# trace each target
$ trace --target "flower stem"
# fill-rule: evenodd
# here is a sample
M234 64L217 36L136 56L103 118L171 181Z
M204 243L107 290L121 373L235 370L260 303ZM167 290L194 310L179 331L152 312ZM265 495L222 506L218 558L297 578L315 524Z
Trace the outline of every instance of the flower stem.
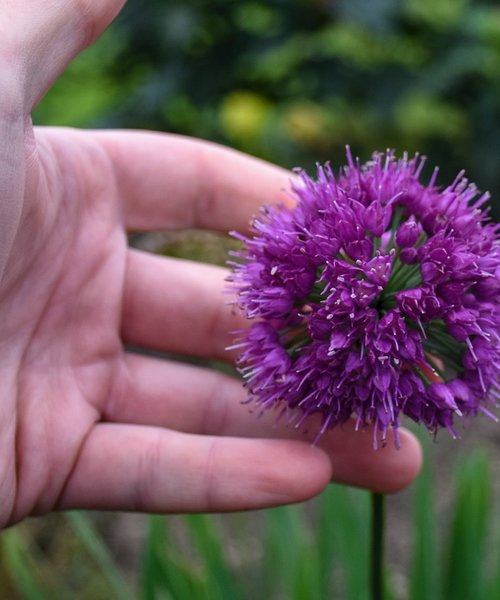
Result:
M371 600L383 600L383 565L384 543L384 536L385 498L383 494L372 492L371 496L372 504L372 525L371 548Z

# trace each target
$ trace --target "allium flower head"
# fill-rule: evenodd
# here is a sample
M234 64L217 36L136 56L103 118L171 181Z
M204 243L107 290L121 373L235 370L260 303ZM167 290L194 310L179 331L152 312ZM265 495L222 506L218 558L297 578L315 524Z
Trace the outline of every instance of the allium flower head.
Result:
M500 227L490 222L483 206L488 199L461 175L445 190L435 186L437 169L426 186L419 181L425 159L418 157L397 159L393 152L376 153L366 165L361 165L347 151L348 164L336 176L328 164L318 169L317 181L302 173L292 189L297 201L295 208L268 208L253 223L253 238L235 234L245 245L233 263L232 286L238 291L237 304L254 323L236 346L242 348L239 364L251 399L264 409L281 408L298 426L311 414L321 415L322 431L355 417L359 429L373 423L375 445L393 428L396 434L402 413L434 432L444 426L455 437L454 419L488 412L488 403L500 398L497 385L500 366Z

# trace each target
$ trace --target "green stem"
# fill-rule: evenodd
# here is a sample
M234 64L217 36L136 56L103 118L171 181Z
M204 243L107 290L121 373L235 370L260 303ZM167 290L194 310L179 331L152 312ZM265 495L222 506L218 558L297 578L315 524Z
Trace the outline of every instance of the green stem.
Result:
M397 206L395 210L393 216L390 226L391 232L391 237L388 244L387 249L391 249L395 247L395 236L398 228L401 222L404 210L401 206Z
M428 329L428 337L424 342L424 347L427 352L441 359L446 366L458 373L463 370L462 361L463 348L455 341L452 341L447 337L432 330Z
M371 549L371 600L383 600L383 565L384 543L384 536L385 498L383 494L372 492L371 496L372 502L372 526Z
M386 287L385 294L391 292L396 293L404 289L408 289L408 284L411 280L412 285L420 283L421 279L420 269L420 265L410 266L405 265L403 269L398 266L391 277Z

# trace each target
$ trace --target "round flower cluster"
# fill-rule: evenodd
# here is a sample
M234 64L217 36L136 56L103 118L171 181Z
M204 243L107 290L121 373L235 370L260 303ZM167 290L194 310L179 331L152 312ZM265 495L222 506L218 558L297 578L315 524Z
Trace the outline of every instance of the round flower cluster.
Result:
M238 294L237 304L254 323L235 346L242 349L239 365L251 398L263 408L281 408L299 427L309 415L320 414L323 423L319 434L354 417L358 428L374 425L374 443L385 440L390 427L397 431L402 413L434 432L445 426L454 437L453 416L474 416L480 411L491 416L486 404L500 398L498 387L500 363L500 226L491 223L483 206L489 198L461 175L445 190L435 186L437 168L427 186L418 181L425 161L418 156L397 159L393 152L377 153L363 166L347 151L348 164L336 176L328 165L318 169L317 181L302 173L292 188L298 204L292 209L281 207L268 208L252 223L252 237L233 234L244 242L242 251L235 253L231 281Z

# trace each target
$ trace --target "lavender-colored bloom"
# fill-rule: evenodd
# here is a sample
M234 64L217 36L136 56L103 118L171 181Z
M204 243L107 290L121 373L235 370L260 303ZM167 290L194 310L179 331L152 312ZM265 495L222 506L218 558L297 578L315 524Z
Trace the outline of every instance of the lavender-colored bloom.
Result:
M237 304L248 317L256 320L241 342L240 366L251 398L263 408L280 408L300 425L311 414L321 414L323 426L320 433L354 416L360 429L373 423L375 445L392 427L396 433L403 413L434 432L444 426L455 437L454 416L467 417L488 412L487 403L500 399L498 376L500 365L500 227L492 223L482 206L488 199L461 175L445 190L435 186L437 169L427 186L418 181L425 161L420 157L396 159L393 152L375 153L366 166L354 161L348 149L348 164L335 176L329 165L319 168L316 182L303 173L292 188L298 202L294 209L268 208L253 224L253 238L234 234L244 242L244 249L236 254L232 284L238 294Z

